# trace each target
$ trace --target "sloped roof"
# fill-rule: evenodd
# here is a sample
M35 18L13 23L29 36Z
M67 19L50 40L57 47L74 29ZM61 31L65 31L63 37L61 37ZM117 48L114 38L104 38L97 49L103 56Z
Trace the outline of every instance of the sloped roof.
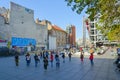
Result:
M56 30L61 31L66 33L66 31L65 31L59 27L55 25L52 25L52 28Z

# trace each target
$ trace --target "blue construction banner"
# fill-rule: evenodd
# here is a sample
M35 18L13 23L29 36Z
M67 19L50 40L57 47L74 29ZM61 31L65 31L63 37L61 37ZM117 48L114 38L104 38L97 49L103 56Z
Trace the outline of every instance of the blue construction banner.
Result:
M29 44L33 45L36 45L36 40L34 39L28 38L24 38L12 37L12 46L22 46L20 47L31 45Z

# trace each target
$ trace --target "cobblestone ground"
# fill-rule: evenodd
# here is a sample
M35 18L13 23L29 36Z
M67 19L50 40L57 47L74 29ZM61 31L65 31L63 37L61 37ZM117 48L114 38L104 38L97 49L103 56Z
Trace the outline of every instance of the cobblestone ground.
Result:
M43 68L43 61L41 60L37 67L35 67L34 62L33 55L32 58L31 64L28 68L26 65L25 58L25 56L20 56L20 63L18 67L15 66L14 57L12 57L0 58L0 80L120 80L120 73L119 71L115 71L116 67L113 63L114 61L114 56L109 55L110 51L107 51L104 55L96 56L95 57L94 62L94 66L91 66L90 62L87 55L86 57L85 55L84 63L81 63L80 58L79 60L79 55L77 56L73 56L71 62L69 60L66 56L65 63L61 62L63 61L61 57L60 62L60 68L58 69L56 69L55 62L54 60L54 64L52 68L49 62L48 70L46 72Z

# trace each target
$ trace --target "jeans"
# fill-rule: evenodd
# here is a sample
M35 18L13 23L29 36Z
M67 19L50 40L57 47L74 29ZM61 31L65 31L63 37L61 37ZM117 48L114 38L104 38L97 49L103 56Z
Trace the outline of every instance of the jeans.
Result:
M93 65L94 65L93 59L90 60L92 66Z

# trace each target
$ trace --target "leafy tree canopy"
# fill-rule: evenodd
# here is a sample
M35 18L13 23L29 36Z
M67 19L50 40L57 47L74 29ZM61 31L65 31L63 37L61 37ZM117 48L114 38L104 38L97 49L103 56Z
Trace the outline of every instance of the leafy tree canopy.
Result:
M81 13L86 7L86 12L89 16L87 17L91 20L95 20L93 19L98 18L97 24L97 28L101 30L103 34L104 34L111 40L119 40L118 35L119 33L120 35L120 3L117 3L120 1L116 0L64 0L66 1L68 6L71 6L72 10L75 11L77 12L75 13L81 14ZM109 37L111 36L113 37L114 35L114 38Z

